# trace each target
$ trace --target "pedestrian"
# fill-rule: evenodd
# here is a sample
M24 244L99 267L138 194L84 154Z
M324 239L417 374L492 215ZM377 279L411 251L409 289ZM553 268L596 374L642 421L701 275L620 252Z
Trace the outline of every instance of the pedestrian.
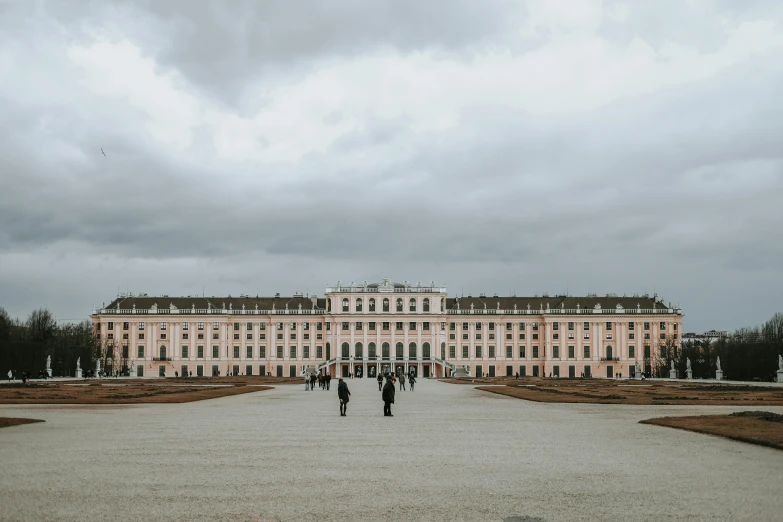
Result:
M326 375L326 390L329 391L330 387L331 376L328 372Z
M175 371L175 378L178 378L179 376L178 371Z
M382 390L383 382L383 378L381 374L379 373L377 376L378 388L380 392ZM9 380L10 378L10 370L9 372Z
M338 389L337 388L340 405L340 412L341 416L346 416L347 404L349 401L350 392L346 384L342 378L339 378Z
M393 416L391 412L391 406L394 402L395 390L395 386L391 377L387 379L386 383L383 388L382 393L382 399L384 403L384 416Z
M519 372L516 372L516 380L519 380Z
M305 374L305 391L309 391L310 383L310 379L309 375Z
M403 391L405 390L405 375L401 373L399 381L400 385L400 390Z
M316 376L315 374L311 374L310 377L310 391L313 391L315 386L316 380Z
M192 377L192 371L189 371L189 376Z
M416 382L416 380L414 374L411 374L409 377L409 382L411 390L412 391L414 391L414 386Z
M13 375L12 370L9 370L7 374L9 382L11 382L13 379ZM380 386L379 387L380 389Z

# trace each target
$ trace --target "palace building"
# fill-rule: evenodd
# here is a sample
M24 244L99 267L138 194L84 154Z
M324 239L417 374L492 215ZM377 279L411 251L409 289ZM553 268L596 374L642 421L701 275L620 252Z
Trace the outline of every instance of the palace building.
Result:
M652 359L663 344L679 346L683 315L680 308L664 304L657 296L571 296L513 297L485 296L449 297L445 286L398 283L385 279L379 283L327 286L324 298L296 294L291 297L179 297L120 296L104 308L92 312L95 330L111 359L123 361L121 366L134 376L213 375L252 375L297 376L312 370L339 376L375 377L378 372L412 372L421 377L444 377L460 370L474 376L522 376L597 377L634 376L638 369L649 371Z

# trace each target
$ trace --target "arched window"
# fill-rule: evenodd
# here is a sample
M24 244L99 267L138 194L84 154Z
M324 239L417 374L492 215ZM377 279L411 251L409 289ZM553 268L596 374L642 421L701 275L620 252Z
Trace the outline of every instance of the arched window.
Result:
M332 359L331 358L331 347L329 342L327 342L326 345L326 360Z
M357 359L362 359L363 357L363 346L361 342L357 342L355 345L355 352L354 357Z
M417 348L416 343L410 343L409 346L409 359L416 359L417 355Z
M349 302L347 298L344 298L342 302L342 311L345 312L349 312Z
M446 352L446 347L445 342L441 344L441 354L440 358L443 360L447 359L445 354Z
M423 343L422 350L422 356L424 359L428 359L431 357L430 350L430 344L428 343Z
M444 299L440 299L441 308L441 312L444 312L445 310L445 301Z
M430 310L430 300L427 298L426 297L423 301L423 311L425 312L429 312Z
M416 312L416 302L414 298L411 298L409 301L409 311L412 312Z
M399 342L396 345L396 359L399 360L403 360L404 358L404 347L403 343Z
M346 342L342 344L342 358L347 359L350 357L350 350L349 343Z
M383 312L389 312L389 308L390 304L388 299L386 297L383 301Z
M398 298L396 302L396 311L399 312L403 312L403 300L400 298Z
M359 297L356 301L356 310L357 312L361 312L362 310L362 299L360 298Z
M369 301L369 311L371 312L375 312L376 303L374 298L370 298Z
M376 344L374 343L369 343L368 348L368 358L371 360L375 360L377 355L376 350Z
M165 360L167 356L167 351L166 346L162 346L164 345L160 346L160 358L161 360Z
M613 351L612 346L607 346L606 349L606 358L608 359L612 359L613 357Z
M387 361L390 357L390 347L389 343L385 342L382 345L382 358Z

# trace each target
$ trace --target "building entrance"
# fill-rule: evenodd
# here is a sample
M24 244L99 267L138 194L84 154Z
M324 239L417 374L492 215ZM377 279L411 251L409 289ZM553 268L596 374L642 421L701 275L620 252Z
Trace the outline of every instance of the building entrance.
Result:
M424 366L423 370L423 374L424 378L429 378L430 376L430 367L428 366Z

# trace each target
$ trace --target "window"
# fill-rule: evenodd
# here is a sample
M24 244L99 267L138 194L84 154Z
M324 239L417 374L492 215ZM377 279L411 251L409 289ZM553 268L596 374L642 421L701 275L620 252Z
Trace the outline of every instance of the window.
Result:
M489 324L488 322L488 327L490 331L494 331L495 329L495 324L494 322L490 322Z
M213 345L212 348L212 358L214 359L218 359L219 357L219 346L217 345Z
M533 333L532 335L532 339L534 340L538 340L539 339L538 334L539 333Z
M247 346L246 349L246 358L248 359L252 359L253 357L253 347L251 346Z
M476 346L475 349L475 357L478 358L482 358L482 346Z
M481 340L482 333L481 335L481 333L477 333L475 334L476 336L476 340Z
M252 365L246 365L245 374L245 375L252 376Z
M161 333L160 336L161 340L163 340L167 339L167 334L165 333Z
M292 359L296 359L297 357L297 349L296 345L291 345L289 348L289 358Z
M512 334L510 333L506 333L506 340L512 340Z
M559 333L554 333L553 335L553 339L555 340L559 340Z
M123 322L123 330L129 330L129 322Z
M398 298L396 301L396 311L398 312L402 312L403 310L403 302L401 298Z
M538 323L532 323L532 330L536 331L540 328L538 328Z
M142 331L145 329L145 323L143 322L139 322L138 325L138 329ZM675 331L676 329L676 323L675 325Z
M390 329L390 322L383 322L382 325L382 330L385 331L389 331Z
M383 312L389 312L389 301L386 297L383 301Z
M346 359L350 357L350 348L349 344L346 342L341 344L343 345L341 346L342 350L342 358Z
M534 358L538 358L539 356L539 349L538 345L533 345L532 350L532 357Z
M583 339L588 340L590 339L590 334L586 332L583 335Z
M108 330L113 330L114 328L114 323L112 322L108 322L107 327Z
M361 298L357 298L355 308L356 312L362 312L363 310L363 305L362 300Z
M495 346L493 345L489 345L488 348L488 357L491 358L495 358Z
M310 349L309 345L305 345L303 348L303 358L308 359L310 358Z
M575 357L575 346L573 345L569 345L568 348L568 358L570 359L574 359Z
M645 333L644 335L644 339L647 340L648 340L652 337L650 337L650 333Z
M240 334L238 333L234 333L233 335L233 339L235 340L239 340L240 336Z
M525 340L525 335L527 334L523 333L520 333L519 336L519 340Z
M182 348L182 354L181 358L186 359L189 357L188 352L188 347L187 345L183 345Z
M416 343L410 343L409 346L409 359L416 359L417 357L417 348Z
M519 357L523 359L526 357L526 347L524 346L520 346L519 349Z
M524 322L520 322L519 325L519 330L520 330L524 331L525 329L525 324Z
M363 323L361 322L356 322L355 325L355 330L359 331L363 330Z
M235 331L239 331L240 329L240 323L238 322L234 322L233 325L233 330Z
M480 331L482 328L482 323L476 323L475 325L475 329L476 331Z
M368 358L371 360L375 360L377 357L377 353L376 344L372 342L368 344Z
M666 333L662 332L659 335L659 336L661 340L665 340L666 338Z
M318 359L322 359L323 357L323 346L321 345L317 345L316 348L316 358Z
M412 312L416 312L417 310L416 302L414 298L411 298L409 301L409 311Z
M167 324L166 322L162 322L161 325L161 330L163 331L167 330Z
M539 366L537 365L533 365L532 370L533 368L533 374L531 374L535 377L538 377L539 375Z
M259 345L259 358L265 358L266 356L266 354L265 345L261 345L260 347ZM261 374L263 375L263 371Z
M609 333L606 333L606 338L607 340L611 340L613 334Z
M198 332L197 337L199 340L203 340L204 339L204 335L203 333L199 333Z
M506 348L506 358L513 358L513 346L507 345Z
M633 333L629 333L629 340L634 340L635 338L635 334Z
M184 331L188 331L189 329L189 323L185 322L186 323L182 323L182 330Z
M506 323L505 324L505 329L507 330L511 330L512 328L512 323L508 322Z
M590 329L590 325L589 322L584 322L583 325L583 330L588 330Z
M574 329L574 322L568 322L568 329L569 331L573 331Z
M248 340L252 340L253 336L253 334L251 333L247 333L246 335L246 339Z
M417 323L415 322L409 322L409 331L416 331L417 329Z
M427 298L426 297L423 301L423 311L425 312L429 312L430 310L430 300Z
M213 322L213 328L211 329L215 330L219 330L219 323L217 322Z
M606 346L606 358L608 359L612 359L613 357L613 350L612 346Z
M363 359L363 345L360 341L355 344L355 352L354 357L357 359Z
M553 329L553 331L558 331L559 329L559 322L554 322L552 323Z
M421 328L425 331L429 331L430 329L430 323L428 322L423 322L423 328Z
M633 322L629 322L628 325L628 330L630 331L634 331L635 325L634 327L635 323Z
M643 349L644 351L644 358L646 359L650 359L651 355L650 345L644 345Z
M463 345L462 348L462 358L465 359L469 358L469 348L467 345Z
M204 322L198 322L197 325L198 330L204 330Z
M583 358L585 359L589 359L590 357L590 349L589 345L584 345L583 350Z
M349 322L342 322L342 330L344 331L348 331L349 329Z
M568 335L568 339L573 339L575 338L573 333L569 333Z
M382 345L382 358L386 360L390 360L390 347L389 343L385 342Z
M278 359L282 359L283 357L283 346L277 346L276 349L276 356Z
M606 322L606 330L608 331L612 331L612 322Z
M666 323L664 322L660 322L659 329L664 330L666 327Z
M240 356L240 347L238 346L234 346L233 349L233 357L234 359L238 359Z
M556 359L560 357L559 350L559 346L557 345L553 345L552 349L553 357L554 358Z
M112 340L114 338L114 334L113 333L109 333L108 335L107 333L107 339Z
M375 331L376 329L376 322L369 322L368 325L368 329L371 331Z
M197 358L202 359L204 358L204 346L202 345L198 345L197 348Z
M456 346L454 345L450 345L449 348L449 356L451 359L455 359L456 357Z
M144 338L144 335L146 334L143 333L139 333L138 335L138 339L141 340L145 339Z
M144 357L144 346L140 345L137 348L137 356L139 359L143 359Z
M370 298L369 300L368 307L370 312L375 312L376 304L376 302L374 298Z
M349 312L349 300L346 298L345 297L342 301L342 312Z
M449 330L451 331L455 331L456 329L456 324L452 322L450 323L449 324Z
M451 340L455 340L456 339L456 335L454 333L450 333L449 335L449 339Z
M631 359L635 359L635 349L634 345L630 345L628 346L628 350L629 358Z
M469 329L469 327L468 323L462 323L462 330L465 331Z
M403 323L401 322L396 322L396 330L403 330Z
M463 340L468 340L469 338L469 334L467 333L463 333L463 337L462 335Z
M650 330L650 323L648 322L644 322L644 330Z
M678 323L673 323L673 330L676 331L678 330ZM139 323L142 324L144 323Z
M490 339L488 340L495 340L495 335L494 333L490 333L488 338Z
M430 348L430 344L425 342L426 343L423 343L422 357L425 359L429 359L431 357Z
M277 339L279 340L283 340L283 334L281 333L277 333Z
M396 344L396 360L400 360L404 359L404 347L403 343L400 342Z

